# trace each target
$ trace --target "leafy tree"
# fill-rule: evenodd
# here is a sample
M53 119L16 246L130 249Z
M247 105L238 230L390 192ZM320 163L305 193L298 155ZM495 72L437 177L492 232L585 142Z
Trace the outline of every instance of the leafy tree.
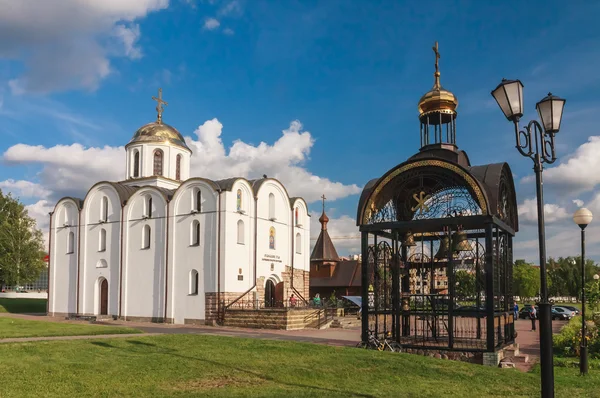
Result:
M476 297L475 275L474 273L470 273L464 270L458 270L455 274L456 285L455 292L458 297L465 298Z
M551 296L566 296L581 297L581 256L571 257L560 257L557 259L550 258L547 265L548 273L548 278L551 283L549 287L549 292ZM588 259L585 263L585 276L587 281L592 280L594 274L598 273L598 267L593 260Z
M45 266L43 259L45 253L42 234L36 227L36 223L28 214L24 205L10 195L4 195L0 189L0 283L13 286L22 283L32 282L36 280Z
M515 295L528 298L537 296L540 289L540 280L539 269L526 262L523 260L516 260L513 267L513 292Z

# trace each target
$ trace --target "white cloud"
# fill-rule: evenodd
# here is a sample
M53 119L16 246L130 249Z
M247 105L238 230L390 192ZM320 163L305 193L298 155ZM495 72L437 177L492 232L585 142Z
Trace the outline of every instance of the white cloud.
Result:
M235 32L230 28L225 28L224 30L223 28L223 33L226 35L234 35Z
M11 192L14 196L22 198L44 198L50 195L50 191L45 188L41 185L37 183L32 182L23 180L16 181L12 179L8 179L0 182L0 189L6 192Z
M242 12L242 8L238 0L233 0L227 2L219 9L218 14L224 16L239 14Z
M0 0L0 58L13 59L23 63L25 72L9 81L9 85L13 93L34 92L48 92L75 88L96 89L101 80L111 73L109 57L124 56L134 59L141 57L141 50L135 45L139 37L139 28L133 21L145 17L148 13L166 8L170 0L116 0L94 1L75 0L47 1L24 1Z
M584 202L582 200L578 199L574 199L572 202L578 207L582 207L584 206Z
M600 183L600 173L597 172L600 168L600 156L598 156L600 149L600 136L590 136L587 142L578 147L576 151L571 155L567 157L567 161L555 167L547 168L544 172L544 186L552 188L558 191L571 194L589 191ZM527 176L522 181L527 182L532 181L535 177Z
M213 18L207 18L204 23L203 28L206 30L213 30L217 29L220 25L220 23L217 19Z
M519 221L526 223L537 223L538 218L537 207L537 199L526 199L523 203L518 206ZM545 222L549 224L558 221L568 218L569 216L566 209L556 204L545 204L544 207Z
M46 249L48 248L49 226L49 212L53 211L55 204L50 202L46 200L41 200L33 204L25 206L29 216L35 220L38 228L42 231L45 243Z
M221 179L235 176L255 178L264 174L279 179L286 187L290 195L303 197L309 202L317 201L323 193L332 200L360 193L360 188L354 184L348 185L315 175L306 169L305 164L314 142L310 133L302 130L302 124L297 121L292 122L279 139L272 144L262 142L256 146L237 140L227 151L221 139L223 125L215 118L202 124L196 131L197 141L188 137L186 141L193 152L191 176L201 176L214 179ZM62 196L75 196L83 199L88 189L96 182L105 180L114 181L124 180L125 174L125 151L123 147L112 147L108 146L86 148L80 144L60 145L49 147L18 144L7 149L1 158L5 163L19 165L40 165L41 169L37 175L36 181L20 181L8 180L0 183L0 187L4 186L21 195L39 199L37 207L54 202ZM342 218L343 222L355 222L349 218Z

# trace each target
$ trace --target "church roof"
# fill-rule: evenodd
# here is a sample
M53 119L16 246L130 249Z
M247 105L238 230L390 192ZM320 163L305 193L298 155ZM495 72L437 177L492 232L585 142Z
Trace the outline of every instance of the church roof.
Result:
M173 126L157 121L146 124L138 129L126 147L135 143L168 143L179 147L190 152L192 152L185 142L183 137Z
M310 287L361 287L361 262L354 260L342 260L335 266L332 277L315 277L311 276L310 281Z
M321 231L313 249L310 260L313 261L340 261L339 257L330 237L327 230L327 224L329 219L325 213L324 206L324 195L323 198L323 211L319 221L321 224Z

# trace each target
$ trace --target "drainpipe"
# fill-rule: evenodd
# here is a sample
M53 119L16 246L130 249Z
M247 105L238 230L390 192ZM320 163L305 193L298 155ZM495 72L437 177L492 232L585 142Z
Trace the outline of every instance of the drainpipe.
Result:
M80 289L80 262L81 252L80 248L81 240L81 213L83 210L82 208L78 213L78 219L77 228L78 236L77 259L77 285L76 308L76 314L79 315Z
M217 244L217 320L218 322L221 312L221 196L222 190L220 189L216 192L218 192L218 200L217 202L218 210Z
M48 297L47 301L46 310L47 315L49 314L50 306L51 291L50 288L51 284L50 273L50 265L52 261L52 218L53 212L49 212L50 221L49 224L49 235L48 258L48 267L47 271L48 277L48 286L47 291Z
M123 289L122 285L123 277L123 242L124 218L124 212L125 202L121 206L121 213L120 244L120 268L119 273L120 271L119 280L119 301L118 318L120 319L122 316L122 293Z
M169 247L169 204L167 201L166 218L166 237L165 260L165 301L164 318L163 322L167 322L168 288L168 281Z
M258 199L255 195L254 210L255 215L254 218L254 263L253 270L254 268L253 281L253 285L246 291L226 306L225 309L227 309L237 302L256 287L257 275L257 203Z

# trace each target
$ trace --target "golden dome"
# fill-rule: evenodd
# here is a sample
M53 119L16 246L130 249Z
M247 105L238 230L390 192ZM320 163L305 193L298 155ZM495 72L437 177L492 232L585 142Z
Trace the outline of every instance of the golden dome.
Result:
M440 74L438 61L440 57L438 50L438 43L436 42L433 48L436 58L434 78L435 78L433 88L422 96L418 104L418 108L421 119L432 113L438 113L451 115L455 115L458 104L458 100L453 93L443 88L440 83Z
M168 143L179 147L190 152L192 152L186 144L182 135L172 126L157 121L155 122L149 123L139 128L126 146L126 148L131 145L137 143Z

